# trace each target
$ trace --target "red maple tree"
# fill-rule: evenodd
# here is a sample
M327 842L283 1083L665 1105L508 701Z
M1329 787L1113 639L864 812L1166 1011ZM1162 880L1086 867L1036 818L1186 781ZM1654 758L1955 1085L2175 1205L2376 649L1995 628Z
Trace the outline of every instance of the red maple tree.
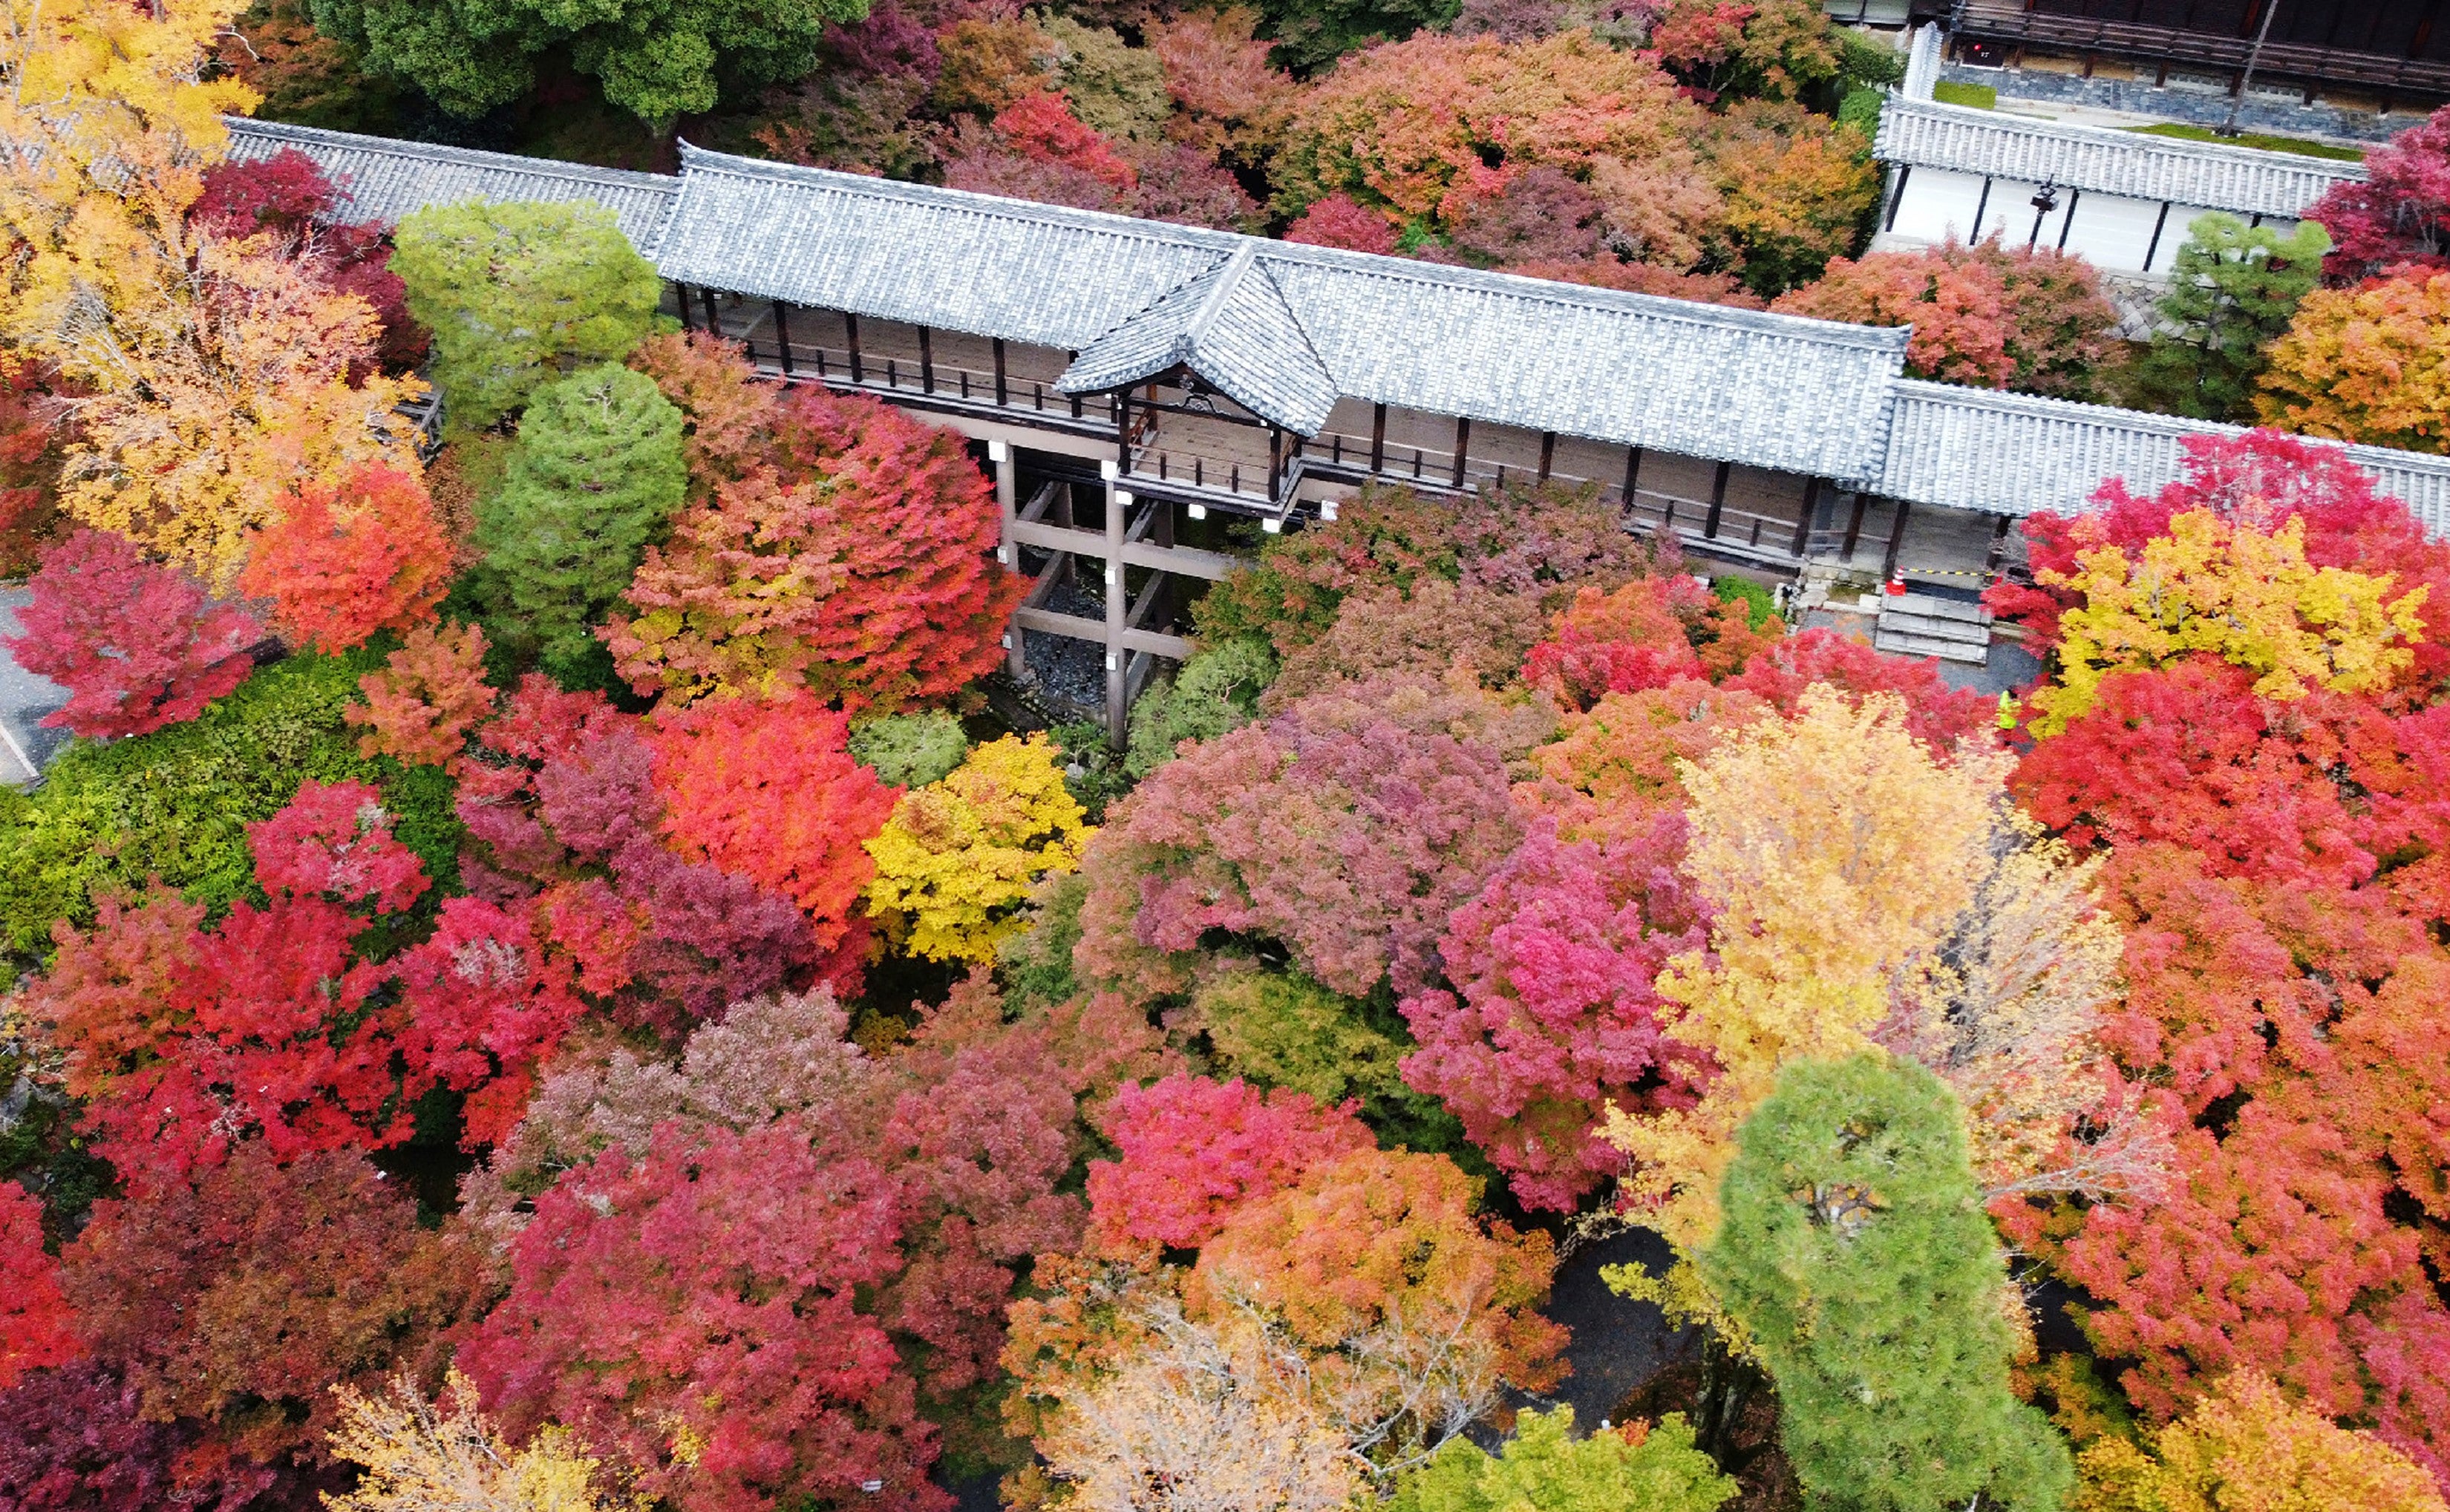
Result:
M1407 1083L1442 1100L1526 1206L1569 1211L1584 1192L1623 1168L1623 1154L1596 1134L1606 1107L1674 1106L1685 1099L1686 1068L1677 1065L1657 1018L1652 980L1670 955L1705 946L1701 907L1676 871L1684 847L1682 815L1662 813L1632 838L1560 843L1554 820L1542 820L1477 898L1456 910L1439 950L1455 991L1434 990L1405 999L1400 1007L1421 1047L1402 1063Z
M1118 1153L1118 1160L1091 1162L1088 1180L1094 1228L1101 1244L1119 1250L1148 1244L1192 1250L1205 1244L1243 1204L1284 1189L1314 1164L1373 1144L1351 1105L1325 1109L1306 1095L1278 1088L1265 1094L1238 1078L1223 1083L1177 1073L1145 1087L1119 1090L1107 1112L1106 1132Z
M66 1364L83 1353L70 1308L60 1286L58 1262L45 1250L41 1205L14 1181L0 1181L0 1274L10 1278L6 1295L0 1297L0 1392L13 1386L24 1372Z
M22 634L5 642L17 666L67 687L70 699L42 723L92 738L140 734L195 718L207 705L243 682L253 668L246 650L264 637L262 626L238 608L211 604L202 587L175 570L147 561L134 544L115 533L83 529L46 551L29 587L32 598L17 612Z
M935 1452L934 1428L916 1415L911 1386L884 1327L858 1309L858 1289L884 1280L897 1268L896 1185L870 1160L821 1161L800 1118L789 1116L744 1133L668 1124L635 1155L613 1149L547 1191L511 1249L512 1289L460 1352L460 1363L515 1436L554 1420L640 1469L640 1487L690 1512L762 1512L788 1494L863 1500L881 1508L941 1512L952 1500L924 1476Z
M670 541L650 549L626 597L636 613L616 615L602 632L622 674L637 690L681 701L709 693L777 694L802 685L850 712L943 699L998 664L1004 624L1025 585L994 561L999 527L991 491L954 433L924 425L872 399L803 386L785 393L761 380L732 345L651 340L632 359L689 417L696 503L674 520Z

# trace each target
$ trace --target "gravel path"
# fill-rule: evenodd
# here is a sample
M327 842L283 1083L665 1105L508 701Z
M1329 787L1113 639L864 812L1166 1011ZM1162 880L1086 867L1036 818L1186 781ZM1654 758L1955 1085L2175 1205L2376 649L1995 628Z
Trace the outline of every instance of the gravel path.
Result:
M1681 1358L1693 1344L1692 1331L1670 1328L1657 1305L1624 1298L1608 1289L1601 1275L1602 1267L1637 1262L1655 1271L1665 1269L1671 1255L1667 1242L1650 1231L1637 1229L1580 1249L1558 1269L1546 1315L1573 1332L1566 1353L1573 1371L1554 1391L1533 1405L1562 1403L1573 1406L1578 1432L1588 1432L1660 1369Z

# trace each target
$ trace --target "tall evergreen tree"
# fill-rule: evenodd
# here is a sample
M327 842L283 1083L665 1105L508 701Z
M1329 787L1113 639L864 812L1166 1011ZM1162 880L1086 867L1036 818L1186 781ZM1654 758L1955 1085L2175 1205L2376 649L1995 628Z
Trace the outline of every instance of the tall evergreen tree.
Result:
M1979 1205L1960 1108L1943 1084L1922 1066L1875 1054L1835 1061L1798 1061L1782 1071L1776 1093L1744 1122L1722 1192L1723 1226L1699 1261L1712 1290L1749 1336L1781 1393L1783 1448L1815 1506L1856 1512L1949 1512L1974 1504L2008 1512L2055 1512L2073 1479L2068 1449L2038 1412L2011 1394L2007 1374L2014 1341L1999 1302L2007 1283L1998 1242Z
M606 362L536 391L529 406L499 489L477 506L476 537L493 579L494 639L534 655L549 669L566 678L604 656L589 630L631 582L646 544L659 533L686 494L681 415L647 376Z
M555 378L571 364L618 360L652 329L662 287L653 267L634 250L607 209L594 205L520 203L491 204L472 202L419 210L399 222L390 266L404 281L409 312L434 334L432 378L444 396L446 422L457 435L480 431L518 408L535 389Z
M2322 225L2303 221L2285 238L2269 227L2250 226L2235 216L2213 212L2194 219L2174 262L2169 288L2158 303L2159 322L2134 372L2134 397L2154 409L2191 417L2254 423L2253 382L2265 367L2267 344L2287 330L2301 300L2317 282L2331 241Z

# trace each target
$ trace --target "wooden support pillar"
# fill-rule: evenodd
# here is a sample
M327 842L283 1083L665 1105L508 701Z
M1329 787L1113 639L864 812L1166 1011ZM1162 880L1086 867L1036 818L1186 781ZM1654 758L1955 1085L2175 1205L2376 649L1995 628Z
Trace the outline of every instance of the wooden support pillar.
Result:
M1131 443L1129 416L1130 393L1128 389L1117 391L1113 400L1114 411L1117 426L1117 459L1122 470L1128 473L1131 462Z
M794 373L794 363L791 352L784 303L775 300L771 304L777 338L780 369L788 378Z
M1849 521L1844 534L1841 551L1841 561L1851 564L1855 558L1869 502L1869 494L1859 490L1855 493Z
M921 358L922 383L923 393L933 395L935 388L935 382L930 330L923 324L917 328Z
M1456 433L1451 479L1452 486L1459 490L1465 484L1470 423L1468 417L1458 417L1456 424Z
M998 337L992 340L995 401L1000 408L1008 403L1004 339Z
M1995 574L2005 555L2008 537L2015 522L2012 516L2002 514L1996 518L1993 534L1986 555L1984 566L1985 572Z
M1894 501L1896 514L1884 557L1881 574L1883 583L1896 577L1899 566L1899 556L1910 512L1908 502L1901 498Z
M1073 418L1078 419L1083 417L1083 399L1079 394L1076 393L1070 396L1070 412ZM1066 355L1066 363L1067 369L1078 360L1078 351L1068 351Z
M1270 473L1266 495L1272 504L1277 500L1284 468L1284 433L1281 427L1271 424L1270 429Z
M1373 405L1371 460L1371 471L1374 474L1384 471L1385 439L1388 407L1384 402Z
M1703 534L1705 539L1715 539L1719 533L1732 465L1729 461L1721 461L1717 465L1712 489L1712 494L1704 522Z
M1007 570L1019 573L1022 568L1021 544L1015 539L1017 517L1017 465L1008 443L1001 440L988 441L989 459L993 467L1001 527L999 560ZM1008 621L1006 637L1008 670L1018 679L1024 670L1024 635L1018 624Z
M1637 446L1628 449L1623 490L1623 502L1625 509L1629 512L1635 504L1639 475L1643 458L1643 449Z
M1123 646L1123 635L1129 617L1122 552L1125 536L1125 516L1132 495L1117 487L1118 470L1111 464L1102 465L1105 500L1104 654L1106 682L1105 715L1109 743L1118 751L1126 743L1128 704L1127 657Z
M721 331L714 291L710 287L701 286L699 291L706 328L710 333L720 335Z
M1546 483L1551 476L1554 451L1557 437L1555 432L1544 432L1542 436L1538 477L1538 481Z
M858 319L856 315L846 312L844 317L846 325L848 359L852 382L859 383L865 381Z
M1805 498L1790 547L1790 554L1799 558L1803 556L1807 548L1810 533L1822 494L1823 480L1816 476L1809 480Z
M685 331L694 329L693 323L690 309L690 287L684 283L675 281L672 285L674 290L681 323Z

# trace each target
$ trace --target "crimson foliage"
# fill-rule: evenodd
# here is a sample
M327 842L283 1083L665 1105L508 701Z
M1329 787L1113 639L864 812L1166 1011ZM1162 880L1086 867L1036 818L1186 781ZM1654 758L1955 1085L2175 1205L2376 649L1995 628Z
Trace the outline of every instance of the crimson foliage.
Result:
M1479 700L1416 680L1393 678L1313 694L1269 720L1242 727L1174 759L1116 807L1083 859L1089 887L1079 962L1094 976L1160 993L1187 986L1191 956L1211 930L1282 942L1301 970L1337 992L1364 997L1385 977L1401 992L1419 992L1434 979L1436 940L1449 916L1514 848L1523 828L1507 799L1507 773L1497 745L1468 729L1488 717Z
M48 549L29 585L31 601L17 612L22 633L5 644L19 667L66 686L71 697L42 723L93 738L139 734L195 718L210 702L236 688L253 669L246 650L263 638L263 627L237 608L211 605L200 585L170 568L149 562L125 536L87 529Z
M1669 956L1705 946L1702 907L1677 874L1684 844L1682 814L1666 812L1631 838L1561 843L1554 820L1543 820L1476 898L1456 910L1439 950L1455 990L1435 989L1403 1000L1402 1011L1421 1047L1402 1064L1408 1084L1441 1098L1527 1206L1569 1210L1583 1193L1623 1168L1623 1154L1595 1133L1609 1102L1631 1111L1689 1103L1688 1068L1675 1064L1657 1019L1653 979Z
M1226 1082L1176 1074L1147 1086L1119 1091L1109 1109L1105 1128L1119 1158L1092 1162L1087 1184L1099 1243L1118 1252L1147 1244L1185 1250L1203 1247L1242 1205L1289 1188L1306 1170L1345 1153L1373 1147L1369 1131L1357 1120L1351 1104L1323 1108L1307 1095L1279 1088L1264 1094L1238 1078Z
M169 1190L224 1162L241 1143L259 1143L275 1159L395 1143L410 1133L403 1107L438 1085L472 1092L500 1074L516 1083L559 1039L580 1007L566 976L516 921L475 899L445 903L440 932L385 962L362 958L352 946L370 921L406 909L429 885L418 860L395 840L371 786L307 783L289 807L248 830L267 904L237 903L216 928L204 927L204 910L160 887L141 902L105 901L89 934L58 924L53 966L28 990L27 1008L65 1054L67 1088L85 1099L95 1148L140 1195ZM501 1093L474 1105L470 1138L490 1138L504 1123Z

